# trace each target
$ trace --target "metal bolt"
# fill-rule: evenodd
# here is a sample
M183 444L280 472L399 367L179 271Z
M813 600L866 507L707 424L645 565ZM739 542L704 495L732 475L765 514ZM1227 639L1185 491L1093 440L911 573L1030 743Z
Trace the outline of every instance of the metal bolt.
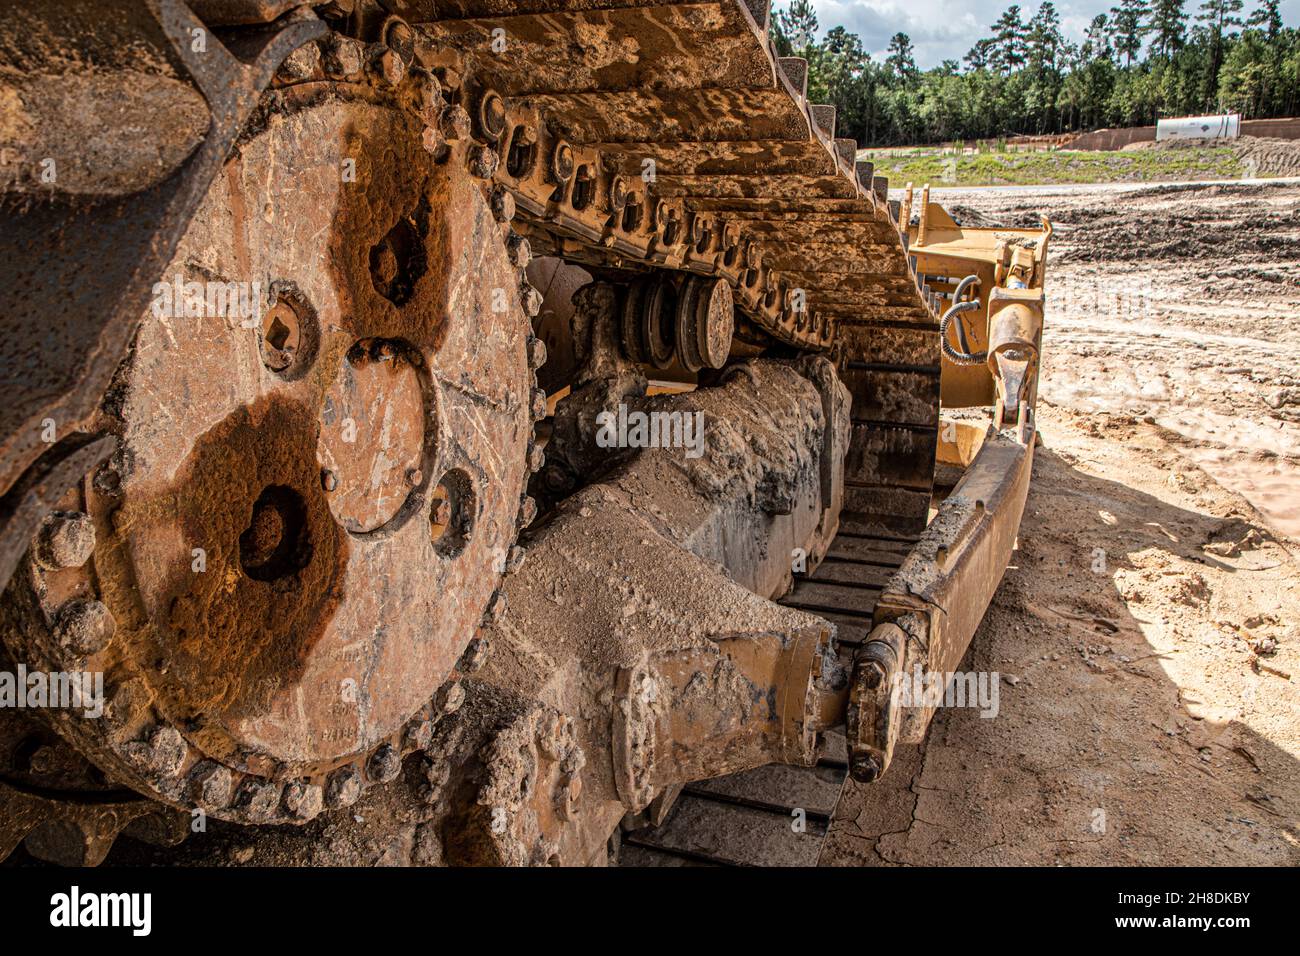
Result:
M120 473L113 465L106 463L96 472L93 482L96 491L105 496L114 497L120 494L122 477Z
M586 766L587 760L585 753L582 747L574 745L568 751L561 761L561 770L570 775L577 775ZM570 736L572 735L572 727L570 722L568 729Z
M531 403L531 412L534 420L541 420L546 418L548 412L547 403L547 396L544 390L538 388L532 390Z
M421 790L421 794L426 803L433 804L438 803L450 779L451 769L449 764L443 760L435 760L426 756L423 762L424 784Z
M407 470L406 479L408 485L415 487L419 486L423 480L423 474L420 468L412 468Z
M54 635L61 645L76 655L90 655L98 652L110 641L115 631L115 618L102 601L74 598L65 603L59 610L54 624Z
M523 526L531 524L537 515L537 505L535 500L530 496L524 496L522 500L519 515L519 520Z
M324 491L329 492L336 490L338 483L337 475L332 471L328 469L323 469L321 475L321 482Z
M535 317L540 313L544 300L542 294L525 281L521 287L521 302L528 317Z
M320 65L321 57L320 49L315 43L308 43L298 48L286 58L279 70L280 76L289 81L300 81L312 78L315 74Z
M484 615L484 621L490 625L499 623L505 616L507 609L507 600L503 592L497 591L494 595L487 608Z
M285 788L283 799L285 807L292 816L298 819L307 820L315 818L324 809L324 792L321 786L304 781L293 781Z
M495 150L487 146L481 145L475 145L467 152L467 164L471 175L481 179L489 179L496 174L499 163L499 159Z
M538 337L531 337L528 342L528 357L531 368L537 369L543 366L547 359L547 347L544 340Z
M327 73L334 78L344 78L361 73L364 65L363 46L359 41L348 37L334 36L324 59Z
M93 522L88 515L78 512L56 512L44 520L38 533L35 555L39 564L50 570L83 566L94 551L96 537Z
M422 144L424 149L436 157L440 156L447 147L439 130L431 125L424 128L422 135Z
M125 749L127 756L143 769L152 774L162 777L172 777L178 773L185 758L188 749L184 738L175 728L168 726L157 726L148 733L145 741L128 744Z
M408 725L405 731L403 743L406 748L416 750L423 750L427 749L432 740L434 725L432 721L425 719L419 719Z
M333 808L352 806L360 796L362 786L361 775L355 767L346 766L338 769L331 774L326 785L325 796L326 803Z
M875 756L870 754L854 754L851 759L851 773L854 779L860 782L873 782L880 776L882 769L879 762Z
M251 822L265 822L273 817L281 801L281 792L277 786L269 782L256 779L248 779L241 785L235 804L243 811L243 815Z
M443 685L435 695L433 703L434 708L441 716L446 716L456 712L464 702L465 696L465 690L459 682L455 681Z
M490 655L491 649L491 643L484 637L475 637L471 641L462 655L457 667L464 673L474 673L482 668Z
M212 761L200 761L191 771L189 779L189 790L191 798L200 807L206 809L219 809L227 806L230 800L233 780L229 769Z
M395 50L389 49L383 51L375 58L374 63L376 70L386 83L392 86L399 86L405 76L406 70L406 61Z
M528 465L531 472L535 474L541 471L545 464L545 454L543 448L537 444L533 444L530 448L528 454Z
M580 777L575 775L561 781L561 790L558 810L565 819L570 819L577 813L577 803L582 791L582 781Z
M439 128L444 139L449 142L455 142L468 137L470 129L470 119L464 108L452 104L444 110L440 119Z
M540 749L545 756L554 761L559 761L563 756L565 749L565 726L563 718L558 715L551 715L549 719L543 717L543 726L538 728L537 738Z
M462 81L460 73L453 67L444 67L438 70L443 86L449 91L455 91L459 89Z
M518 268L525 268L531 260L531 248L528 240L521 236L512 233L507 242L507 254L512 264Z
M367 773L371 780L380 783L388 783L399 775L401 768L401 755L394 747L388 744L383 744L371 756L367 764Z
M496 185L493 190L489 201L494 218L499 222L508 222L514 218L516 211L516 206L514 197L503 185Z

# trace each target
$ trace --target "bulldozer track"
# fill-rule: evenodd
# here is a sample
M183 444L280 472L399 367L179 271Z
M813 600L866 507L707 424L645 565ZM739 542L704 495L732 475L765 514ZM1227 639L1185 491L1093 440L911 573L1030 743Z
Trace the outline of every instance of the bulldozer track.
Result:
M773 347L831 355L853 399L840 530L823 562L781 601L830 619L846 652L863 642L881 590L925 525L932 500L939 409L941 296L922 282L888 196L888 182L855 158L856 142L836 136L835 107L809 102L805 62L778 56L769 36L769 9L764 0L676 3L593 0L406 0L383 5L390 17L345 20L281 69L253 122L263 125L295 97L294 88L330 80L365 81L381 89L408 82L423 83L424 146L436 164L468 140L468 162L498 220L512 223L510 261L522 270L531 254L550 254L610 274L681 273L720 277L732 285L736 307ZM627 837L628 859L655 854L700 863L813 862L847 769L842 747L812 768L768 767L688 786L665 829ZM242 120L234 110L215 119L212 137L235 143ZM789 828L796 810L807 823L796 847L763 835ZM720 837L712 843L672 838L673 826ZM541 296L521 279L520 300L535 316ZM743 823L748 838L729 847L729 836ZM526 498L518 520L525 526L535 512ZM166 225L179 235L185 222Z
M934 295L921 284L886 198L888 183L854 160L855 142L835 139L834 108L810 103L805 96L806 64L779 60L766 37L768 11L760 4L657 4L625 9L583 9L587 3L563 3L564 30L550 32L543 17L484 18L491 5L456 4L465 19L441 28L449 33L489 35L497 27L555 38L552 48L529 53L539 59L562 56L579 24L606 25L636 15L672 33L673 48L693 62L717 62L715 43L726 42L734 55L755 65L740 85L728 86L731 75L711 76L699 87L680 76L670 90L652 95L631 89L632 79L593 90L572 75L529 87L523 100L542 103L548 123L630 171L646 159L654 160L657 181L646 192L682 200L687 218L715 216L738 227L734 243L756 242L766 263L778 264L764 279L783 301L792 289L805 288L813 328L834 326L841 377L852 393L852 428L841 529L822 564L779 603L817 613L836 624L839 645L849 653L866 638L877 598L924 526L931 499L938 424L940 359ZM621 862L627 865L814 865L849 765L839 737L837 756L823 757L815 767L770 766L688 785L662 826L625 834ZM690 27L673 29L675 8L684 16L707 9L731 30L714 35ZM683 267L729 276L726 253L711 256L687 250ZM753 314L766 331L783 339L798 320L785 310ZM523 217L558 236L582 238L577 229L556 228L549 206L536 219L521 196ZM477 57L490 83L518 90L525 81ZM637 110L652 111L659 125L659 137L637 120ZM737 302L746 302L745 276L736 275ZM750 125L742 120L756 102L764 112ZM624 126L614 116L632 116Z
M913 533L924 527L930 502L939 410L938 295L923 284L898 229L897 208L886 201L888 182L855 158L856 142L836 137L835 108L808 101L804 61L778 57L768 35L769 8L761 1L693 4L586 1L511 4L485 0L411 4L415 22L428 10L431 35L459 51L467 86L505 96L507 121L500 143L512 142L521 127L543 153L574 149L579 172L589 163L597 176L597 201L575 210L575 188L539 173L513 176L510 147L503 144L496 181L512 190L534 244L604 265L673 268L722 276L734 285L737 305L765 332L798 348L832 349L853 399L853 432L846 467L845 525L883 532ZM631 189L643 212L630 217L615 197ZM615 60L618 49L640 49L636 62ZM669 236L670 214L688 225ZM504 37L504 49L493 51L491 37ZM686 239L702 233L708 238L692 245ZM803 309L791 307L802 291Z

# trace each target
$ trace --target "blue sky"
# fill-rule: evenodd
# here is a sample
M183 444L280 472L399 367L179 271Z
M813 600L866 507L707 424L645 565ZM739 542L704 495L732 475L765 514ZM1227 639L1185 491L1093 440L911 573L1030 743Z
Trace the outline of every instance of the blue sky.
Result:
M932 67L949 58L960 61L976 39L987 35L990 27L1012 0L812 0L818 16L821 36L832 27L841 25L860 36L866 48L877 59L882 58L890 37L900 30L909 34L914 44L918 65L923 68ZM1067 37L1076 42L1081 41L1084 30L1095 14L1108 11L1117 0L1059 0L1056 4ZM1282 0L1281 9L1284 23L1290 26L1300 25L1300 0ZM1036 0L1022 0L1021 5L1026 20L1038 7ZM1244 12L1248 14L1257 6L1257 0L1244 0ZM1201 0L1187 0L1186 9L1193 14ZM788 6L788 0L774 0L774 5L781 8Z

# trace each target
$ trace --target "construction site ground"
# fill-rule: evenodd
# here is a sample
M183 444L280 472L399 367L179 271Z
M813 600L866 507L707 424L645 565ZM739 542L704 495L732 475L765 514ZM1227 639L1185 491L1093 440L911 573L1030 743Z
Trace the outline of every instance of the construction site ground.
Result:
M1300 865L1300 505L1300 184L1170 185L1146 189L1078 186L1062 190L946 190L933 195L966 225L1029 224L1044 212L1054 221L1035 472L1016 554L963 667L1001 674L998 716L982 719L979 709L942 709L923 747L904 747L880 784L847 786L820 858L834 865L1101 865Z

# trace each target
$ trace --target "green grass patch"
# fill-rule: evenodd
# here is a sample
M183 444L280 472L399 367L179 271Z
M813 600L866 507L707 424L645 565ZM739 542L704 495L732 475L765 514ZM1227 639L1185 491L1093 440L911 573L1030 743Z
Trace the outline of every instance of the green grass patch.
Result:
M895 187L910 181L917 186L927 183L933 186L1038 185L1085 183L1182 181L1240 178L1246 172L1230 146L1114 151L987 152L970 155L943 154L938 150L923 150L900 153L866 151L865 159L876 163L876 174L887 176Z

